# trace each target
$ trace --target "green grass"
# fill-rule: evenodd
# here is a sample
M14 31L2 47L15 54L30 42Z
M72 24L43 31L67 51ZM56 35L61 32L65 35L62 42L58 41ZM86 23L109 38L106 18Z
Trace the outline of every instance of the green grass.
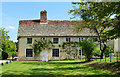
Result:
M111 61L110 60L109 56L107 59L106 57L106 61L104 57L104 59L91 59L96 62L117 62L117 58L119 63L120 61L120 57L116 58L118 57L111 58Z
M104 69L104 71L100 69L96 69L96 68L85 65L85 63L80 61L81 60L76 59L78 60L73 60L57 61L42 62L40 61L23 61L13 62L9 64L7 64L4 66L2 66L2 76L5 77L99 77L97 76L102 77L119 77L119 75L117 75L106 70L106 72Z

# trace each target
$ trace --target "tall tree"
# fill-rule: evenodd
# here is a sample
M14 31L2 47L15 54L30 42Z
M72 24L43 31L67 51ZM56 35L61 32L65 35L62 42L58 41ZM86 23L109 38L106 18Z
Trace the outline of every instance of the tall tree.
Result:
M120 2L94 2L96 3L92 2L83 2L85 3L77 2L73 2L72 4L74 5L72 11L71 9L69 13L71 13L74 17L74 18L79 16L79 18L80 16L82 20L82 24L81 21L76 22L75 26L75 30L77 31L81 31L85 29L86 28L90 30L90 32L91 32L95 33L98 38L98 41L100 45L101 54L100 58L102 59L103 58L103 54L105 51L106 47L106 43L109 39L113 39L119 37L120 37L120 30L119 32L120 28ZM110 17L115 16L112 18Z
M9 57L11 57L11 54L15 52L16 52L16 45L13 41L9 40L10 36L8 34L9 31L5 31L5 28L1 28L3 29L0 29L0 36L1 46L0 46L3 51L4 52L8 53Z

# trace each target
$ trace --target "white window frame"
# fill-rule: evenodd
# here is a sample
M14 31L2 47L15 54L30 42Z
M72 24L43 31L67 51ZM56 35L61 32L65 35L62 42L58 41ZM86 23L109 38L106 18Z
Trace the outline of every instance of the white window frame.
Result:
M53 44L59 44L60 43L60 39L58 37L58 43L54 43L54 37L53 40ZM56 38L57 38L57 37L56 36Z
M69 38L68 37L69 41L67 41L67 39L66 37L66 42L69 42L71 42L71 38Z
M31 58L35 55L33 55L34 52L32 48L26 48L25 51L25 57L30 58ZM28 49L32 49L32 57L27 57L26 54L26 50Z
M80 42L82 42L84 38L83 37L79 37L78 40ZM79 40L82 39L82 41Z
M43 36L42 39L43 40L47 40L46 39L47 38L44 37ZM46 38L45 39L43 39L43 38Z
M32 39L32 43L28 43L28 39L27 41L28 38L26 38L26 44L33 44L33 37ZM31 37L30 36L30 38L31 38Z
M58 48L53 48L52 51L52 58L53 56L53 49L58 49L59 51L59 58L60 56L60 49Z

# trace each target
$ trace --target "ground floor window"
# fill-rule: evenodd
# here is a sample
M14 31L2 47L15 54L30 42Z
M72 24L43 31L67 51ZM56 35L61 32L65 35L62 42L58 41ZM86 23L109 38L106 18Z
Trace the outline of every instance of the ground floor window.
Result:
M52 57L59 57L59 49L52 49Z
M79 50L79 54L81 57L82 53L82 50Z
M26 49L26 57L33 57L33 49Z

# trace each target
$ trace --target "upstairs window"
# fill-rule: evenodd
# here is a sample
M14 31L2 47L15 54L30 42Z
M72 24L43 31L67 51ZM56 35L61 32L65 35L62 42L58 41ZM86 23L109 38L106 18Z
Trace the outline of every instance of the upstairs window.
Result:
M26 49L26 57L33 57L33 49Z
M83 38L81 36L79 39L79 42L82 42L83 40Z
M59 57L59 49L52 49L52 57Z
M32 38L27 38L27 44L32 44Z
M46 40L44 36L42 39L42 40Z
M57 38L53 38L53 44L58 44L59 43L59 39Z
M70 38L66 38L66 42L70 42Z

